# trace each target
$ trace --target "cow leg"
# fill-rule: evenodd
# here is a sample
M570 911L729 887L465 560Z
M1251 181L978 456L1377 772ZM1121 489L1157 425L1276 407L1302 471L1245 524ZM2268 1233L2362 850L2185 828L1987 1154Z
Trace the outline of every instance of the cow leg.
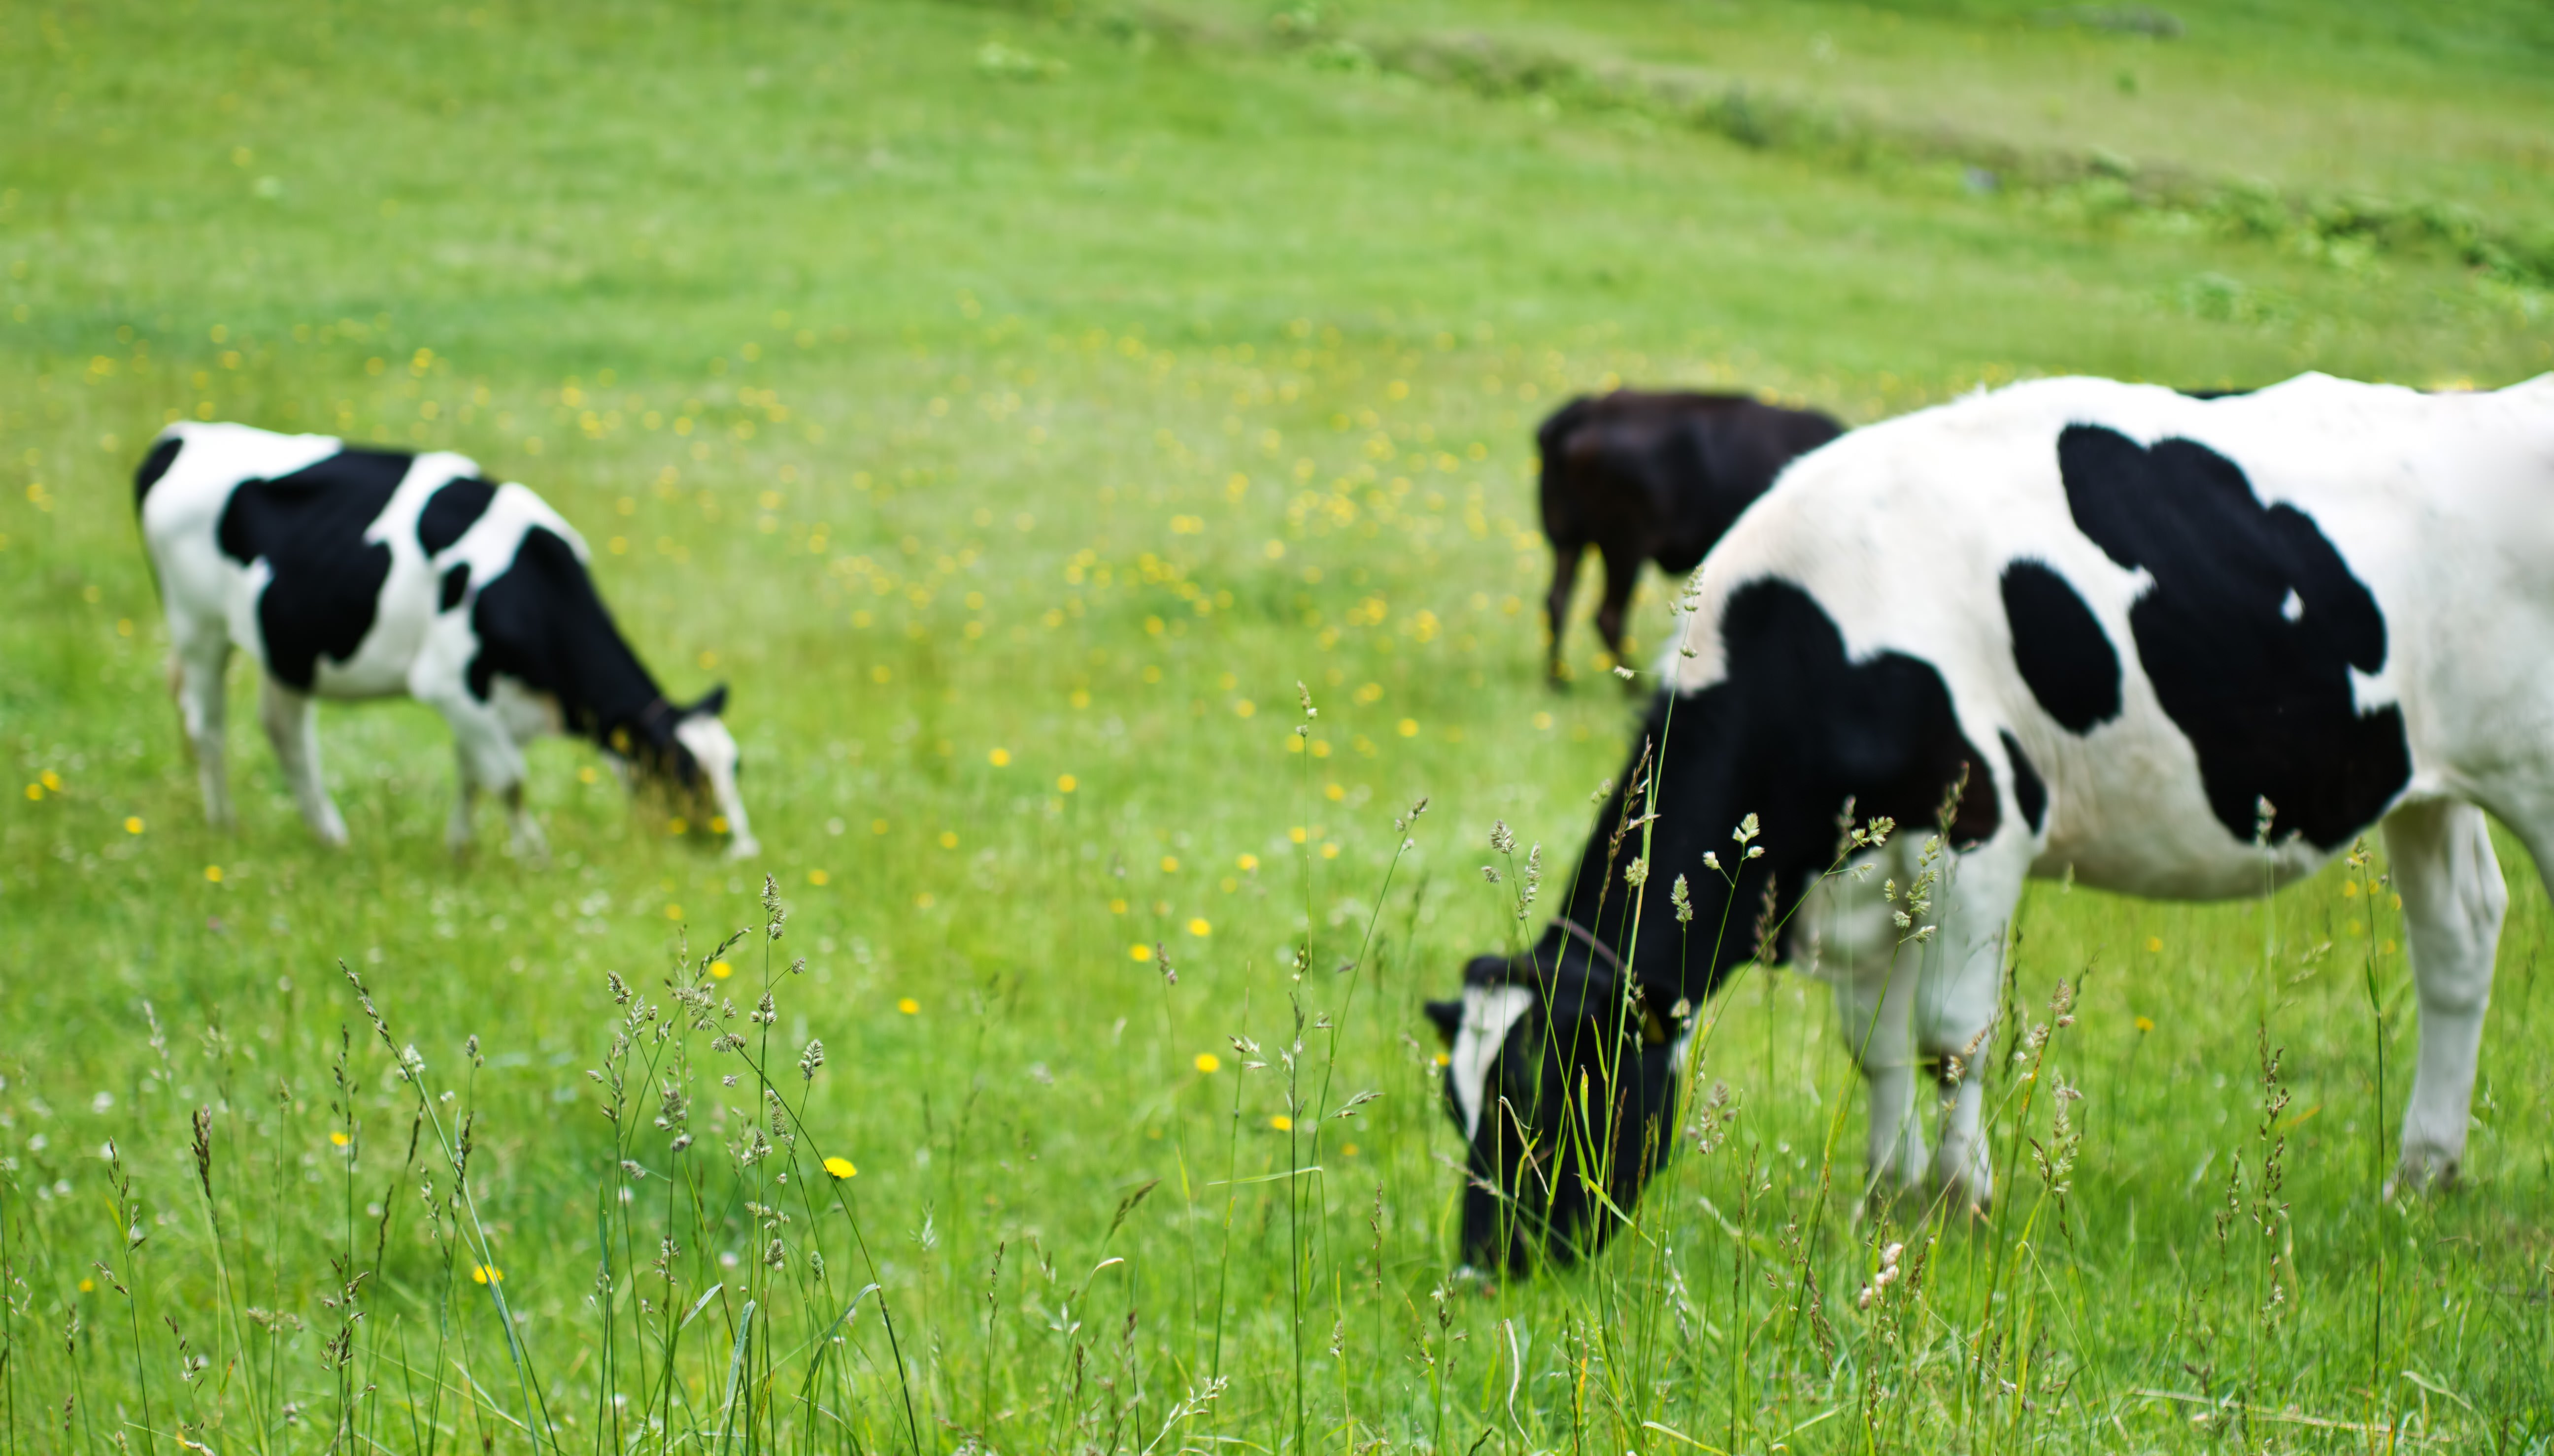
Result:
M519 858L535 863L546 863L547 849L545 837L527 806L523 778L519 774L516 780L505 788L502 795L510 817L512 850Z
M531 820L523 799L524 761L521 746L501 711L461 692L432 699L432 705L443 715L454 733L459 765L460 798L448 840L456 853L466 849L470 840L468 812L471 795L481 788L495 793L506 803L511 821L513 849L521 856L537 859L546 851L538 826Z
M1875 885L1844 876L1820 882L1802 908L1813 973L1833 975L1840 1036L1865 1075L1869 1098L1867 1194L1879 1199L1921 1186L1928 1166L1925 1142L1916 1102L1911 1016L1918 977L1919 947L1899 947L1889 909ZM1903 857L1895 849L1883 851L1873 871L1904 881Z
M1567 681L1563 653L1568 606L1574 591L1574 584L1585 550L1584 542L1556 542L1554 578L1547 600L1547 612L1550 629L1548 648L1548 673L1550 681L1557 685Z
M327 793L320 766L315 699L280 681L270 673L263 677L260 704L261 721L301 815L316 837L331 847L344 847L349 840L346 825Z
M228 829L234 820L227 784L226 751L226 669L232 647L225 627L217 622L199 629L173 620L172 686L179 708L183 735L196 764L208 822L214 829Z
M1644 558L1627 545L1606 542L1599 547L1606 576L1603 598L1596 618L1597 627L1618 666L1629 667L1625 641L1625 624L1627 610L1635 589ZM1641 691L1635 682L1633 692Z
M1942 879L1931 888L1933 936L1923 950L1925 958L1914 1009L1918 1055L1940 1062L1943 1108L1933 1174L1948 1208L1984 1210L1994 1194L1989 1151L1982 1127L1984 1071L2002 984L2008 932L2033 849L2032 836L2017 822L1994 839L1967 851L1941 857Z
M2464 1150L2483 1025L2490 998L2497 938L2508 898L2482 810L2468 804L2431 800L2399 807L2383 821L2383 835L2393 881L2400 894L2420 1014L2418 1063L2402 1127L2398 1166L2387 1191L2453 1182Z
M470 753L456 750L456 789L451 817L447 823L446 847L456 857L467 853L473 839L473 814L478 788L473 776Z

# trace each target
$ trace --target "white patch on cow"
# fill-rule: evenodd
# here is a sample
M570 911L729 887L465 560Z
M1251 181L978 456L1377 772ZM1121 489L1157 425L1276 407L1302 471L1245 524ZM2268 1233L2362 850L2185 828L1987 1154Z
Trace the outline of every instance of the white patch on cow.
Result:
M2365 715L2399 702L2399 696L2394 688L2390 670L2372 675L2353 667L2348 669L2355 711Z
M1462 1012L1447 1071L1463 1118L1467 1142L1475 1136L1487 1094L1485 1082L1489 1071L1516 1023L1533 1007L1535 996L1530 988L1512 985L1468 986L1463 991Z
M2282 618L2292 623L2301 619L2304 613L2304 608L2301 598L2292 587L2286 594L2279 609Z

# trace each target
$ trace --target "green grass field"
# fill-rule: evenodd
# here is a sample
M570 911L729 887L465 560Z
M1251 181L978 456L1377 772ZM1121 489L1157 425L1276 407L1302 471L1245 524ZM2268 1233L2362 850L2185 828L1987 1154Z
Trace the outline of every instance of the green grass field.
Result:
M2177 40L2008 3L1103 7L744 3L145 6L113 1L0 14L0 1442L11 1453L550 1450L2538 1451L2554 1443L2554 1116L2548 900L2519 852L2464 1189L2429 1201L2380 1201L2416 1026L2380 860L2252 904L2188 908L2036 886L2026 908L2009 1035L2045 1023L2061 977L2079 994L2034 1061L1993 1070L2001 1201L1979 1224L1860 1216L1860 1095L1822 987L1749 969L1715 1007L1705 1070L1739 1110L1711 1152L1687 1146L1602 1260L1526 1283L1451 1282L1456 1157L1419 1005L1511 927L1480 866L1494 820L1567 863L1631 727L1582 624L1568 693L1544 688L1531 430L1559 399L1617 380L1751 387L1866 421L2023 376L2080 371L2210 387L2329 373L2496 387L2554 367L2554 39L2542 7L2241 4L2177 10ZM549 863L444 853L448 734L413 704L327 709L321 731L353 848L320 850L293 816L234 674L235 834L207 832L162 676L166 634L132 524L130 471L153 432L189 416L469 452L578 523L623 625L677 699L727 680L763 858L744 865L557 741L533 755ZM1887 1243L1914 1272L1859 1308ZM770 1157L763 1076L789 1109ZM767 872L788 926L764 937Z

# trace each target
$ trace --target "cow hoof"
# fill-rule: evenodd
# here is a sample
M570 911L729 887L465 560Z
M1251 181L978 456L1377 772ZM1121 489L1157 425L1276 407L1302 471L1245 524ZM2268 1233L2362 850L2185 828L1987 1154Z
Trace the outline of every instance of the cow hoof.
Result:
M724 857L732 861L744 860L757 856L760 852L757 840L748 838L732 840L725 852Z
M2400 1196L2423 1197L2455 1190L2461 1183L2460 1162L2457 1155L2436 1147L2415 1144L2405 1148L2394 1173L2384 1185L2381 1196L2390 1203Z
M1949 1176L1940 1180L1934 1206L1948 1216L1966 1216L1973 1219L1984 1219L1993 1207L1993 1189L1991 1176L1980 1174L1968 1176Z
M1903 1180L1893 1176L1883 1176L1868 1188L1854 1212L1854 1222L1858 1226L1866 1220L1875 1224L1888 1223L1904 1226L1921 1219L1927 1204L1926 1188L1920 1183Z
M330 849L344 849L351 843L351 837L342 819L332 814L328 819L314 828L315 837Z

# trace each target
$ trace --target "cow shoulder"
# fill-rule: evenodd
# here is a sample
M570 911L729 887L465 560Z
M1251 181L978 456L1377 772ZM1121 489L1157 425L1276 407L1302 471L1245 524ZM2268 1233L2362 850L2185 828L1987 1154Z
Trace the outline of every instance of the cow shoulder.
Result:
M1907 825L1928 825L1948 809L1953 845L1966 846L1994 837L2001 815L1991 761L1965 736L1944 675L1933 663L1909 652L1886 648L1858 658L1848 652L1844 632L1817 598L1796 582L1764 577L1731 595L1722 616L1727 688L1736 700L1749 752L1800 778L1812 801L1790 805L1795 813L1811 813L1822 830L1848 797L1862 816L1887 815Z

